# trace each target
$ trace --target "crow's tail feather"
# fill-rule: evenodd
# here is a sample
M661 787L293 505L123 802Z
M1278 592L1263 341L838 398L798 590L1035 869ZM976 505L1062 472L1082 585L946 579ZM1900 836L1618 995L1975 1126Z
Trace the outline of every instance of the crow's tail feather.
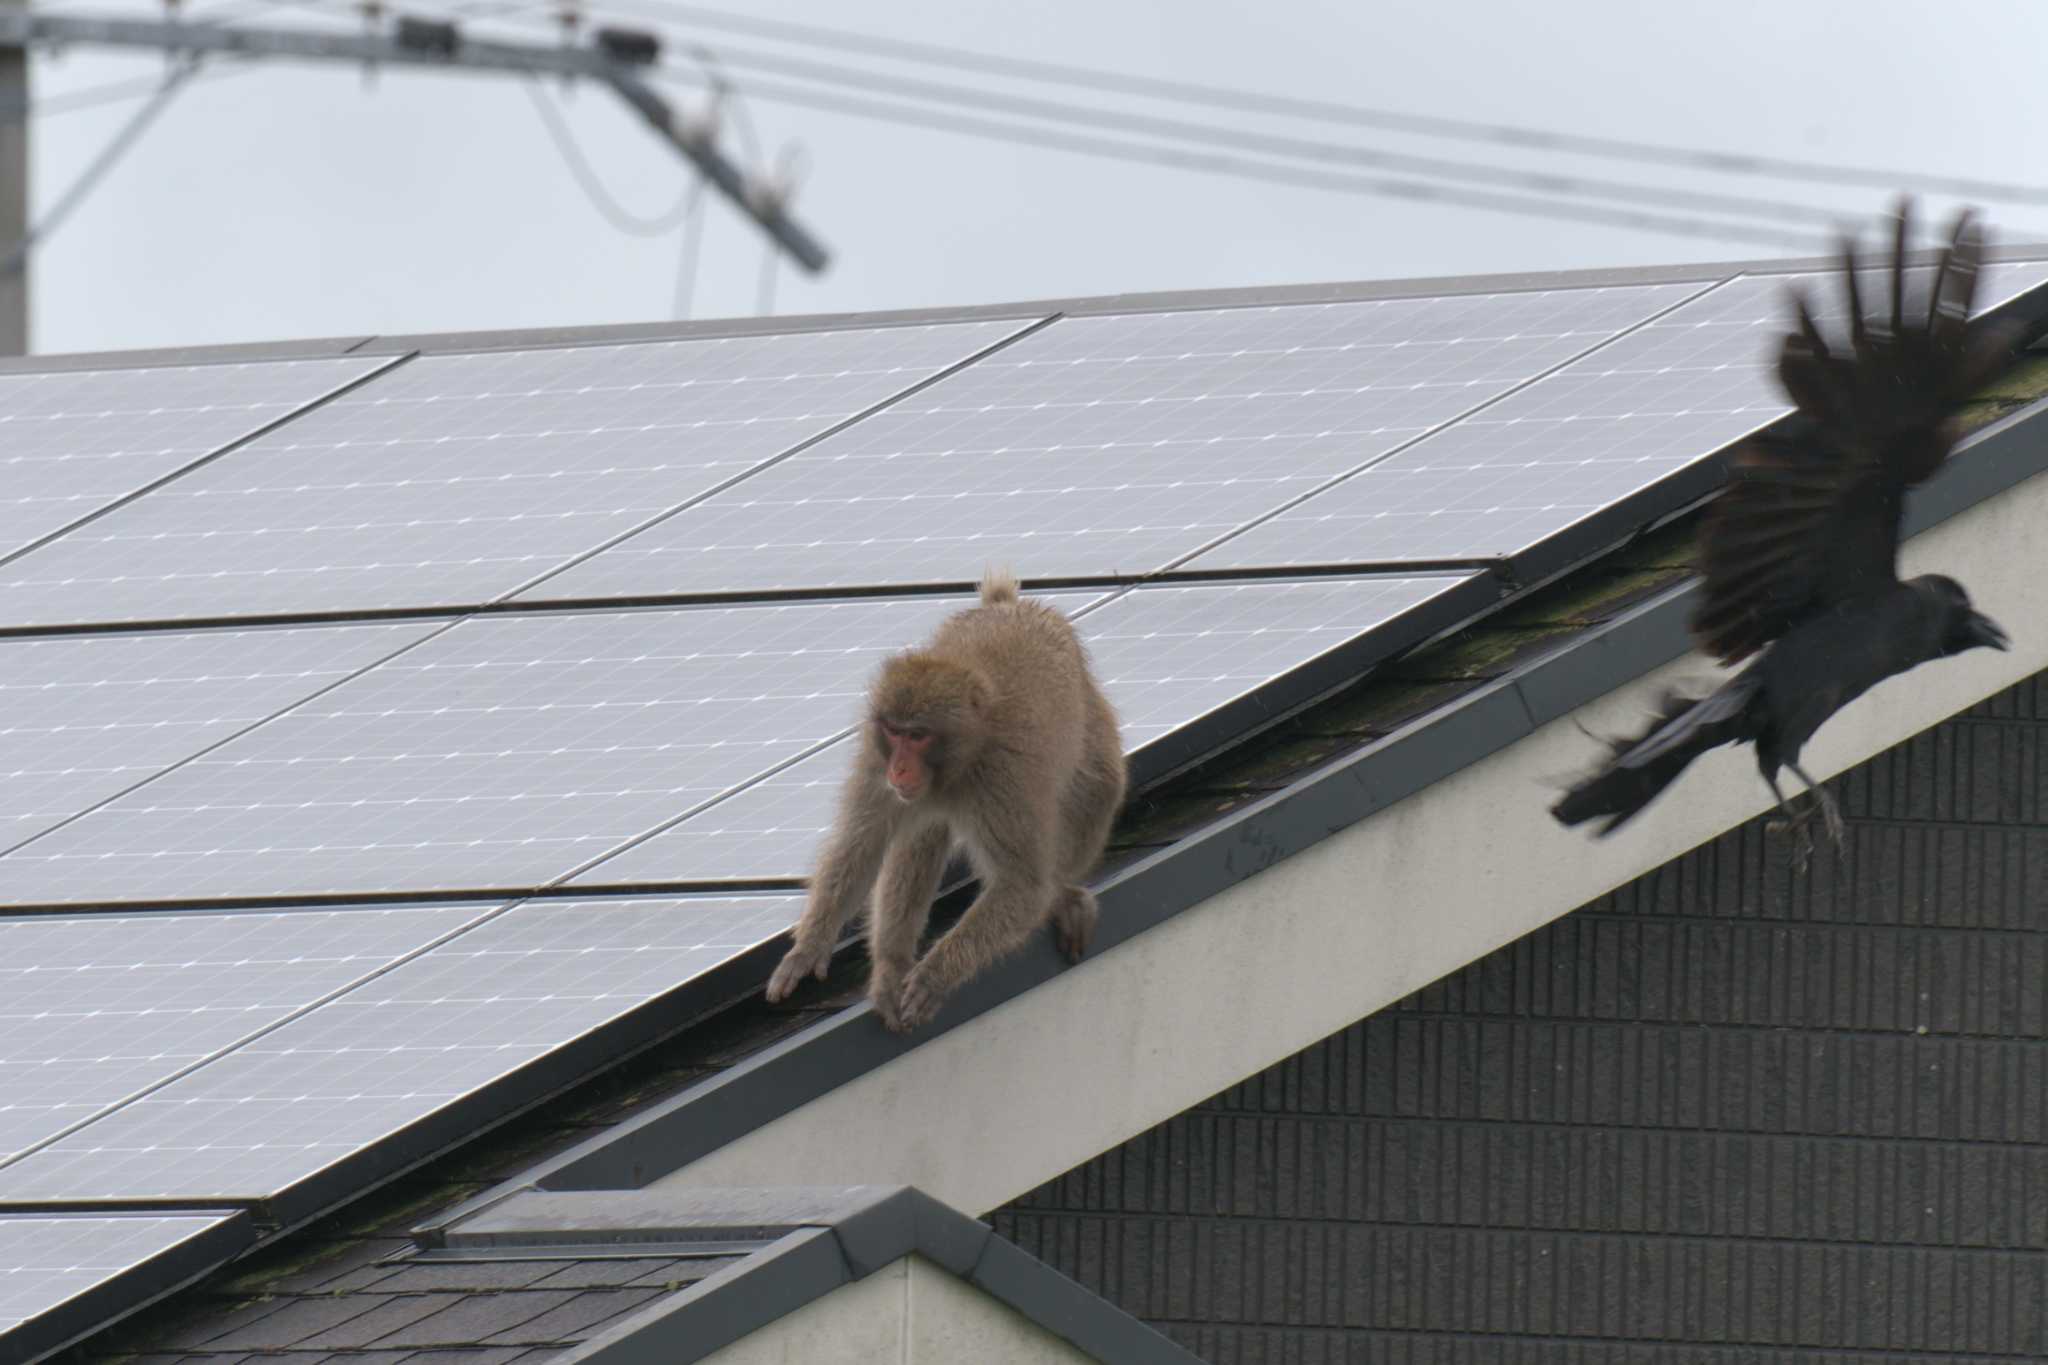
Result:
M1573 786L1551 808L1552 815L1567 827L1605 816L1595 833L1601 837L1611 833L1644 808L1700 754L1713 747L1748 738L1747 707L1757 689L1757 678L1751 669L1703 699L1672 693L1665 695L1655 719L1640 735L1609 740L1610 755L1597 771Z

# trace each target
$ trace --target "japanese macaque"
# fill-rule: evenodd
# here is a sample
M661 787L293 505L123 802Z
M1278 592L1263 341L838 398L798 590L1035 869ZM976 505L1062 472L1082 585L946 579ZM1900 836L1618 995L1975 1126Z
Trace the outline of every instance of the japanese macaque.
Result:
M1098 920L1096 900L1081 882L1099 859L1126 790L1126 771L1115 714L1092 675L1083 647L1067 619L1047 605L1021 600L1015 578L991 569L980 586L980 604L947 618L926 646L888 659L870 687L863 742L790 948L767 986L768 1001L784 1000L808 972L822 979L843 923L860 902L870 899L871 1001L885 1025L902 1033L927 1022L951 992L1051 921L1061 952L1078 962ZM961 846L980 879L980 893L956 924L919 960L918 947L950 850Z

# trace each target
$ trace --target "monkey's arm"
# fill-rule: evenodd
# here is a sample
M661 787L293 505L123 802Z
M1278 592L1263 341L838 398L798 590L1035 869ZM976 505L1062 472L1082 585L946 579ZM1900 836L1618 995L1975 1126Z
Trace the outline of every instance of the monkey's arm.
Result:
M887 853L872 902L870 999L885 1025L895 1030L901 1027L898 1007L902 984L910 972L952 844L950 827L938 822L898 840Z
M806 909L793 930L794 943L771 977L765 996L771 1004L785 999L807 973L824 980L833 949L847 917L869 892L895 828L892 813L877 797L872 781L863 782L871 764L864 759L849 779L841 803L841 809L825 853L811 882Z
M980 837L967 840L982 871L983 889L958 922L934 944L905 980L899 998L900 1028L908 1030L926 1023L954 990L994 961L1021 946L1046 919L1051 910L1054 886L1050 871L1049 831L1029 820L1004 828L1020 812L1044 811L1050 804L1049 795L1036 803L1004 801L991 790L982 807L996 818L981 820Z

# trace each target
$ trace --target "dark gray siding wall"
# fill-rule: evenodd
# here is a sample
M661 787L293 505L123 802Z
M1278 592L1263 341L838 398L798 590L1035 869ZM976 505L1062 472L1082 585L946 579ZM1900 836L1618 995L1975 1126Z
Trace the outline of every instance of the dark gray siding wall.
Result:
M1362 1362L1859 1362L2048 1357L2048 773L2048 687L2040 676L1875 759L1834 783L1851 821L1845 856L1796 871L1784 840L1753 821L1038 1189L993 1216L1002 1234L1218 1364Z

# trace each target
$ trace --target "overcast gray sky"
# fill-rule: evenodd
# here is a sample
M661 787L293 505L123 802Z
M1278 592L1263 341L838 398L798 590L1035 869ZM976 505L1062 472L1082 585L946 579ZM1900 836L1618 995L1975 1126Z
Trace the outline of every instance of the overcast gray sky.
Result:
M2039 156L2048 2L1993 0L1967 6L1741 0L1658 6L1602 0L1557 6L1194 0L982 0L854 6L818 0L726 0L724 10L1089 67L1497 123L1896 170L2048 186ZM355 70L274 64L192 83L35 259L34 348L61 351L351 334L645 321L672 315L682 235L630 238L606 224L571 177L517 80L388 72L370 87ZM1078 294L1744 258L1792 250L1274 184L1026 147L753 99L750 112L768 148L801 142L811 165L796 210L837 256L823 277L779 272L777 312L853 311ZM1885 191L1706 173L1132 100L781 44L682 22L655 0L599 1L597 15L650 17L674 45L787 56L1102 109L1124 109L1358 147L1745 195L1866 215L1884 207ZM680 161L603 91L581 89L565 105L576 135L620 200L649 217L672 205L687 181ZM720 204L707 212L693 315L754 313L763 254L760 235ZM45 209L138 105L133 101L36 119L34 199ZM39 97L160 71L160 60L76 52L35 64ZM2007 241L2048 237L2048 207L1993 203L1992 221ZM301 22L256 0L192 0L195 13L248 13L251 22ZM61 10L153 12L134 2L70 0ZM738 64L730 70L740 90L769 76Z

